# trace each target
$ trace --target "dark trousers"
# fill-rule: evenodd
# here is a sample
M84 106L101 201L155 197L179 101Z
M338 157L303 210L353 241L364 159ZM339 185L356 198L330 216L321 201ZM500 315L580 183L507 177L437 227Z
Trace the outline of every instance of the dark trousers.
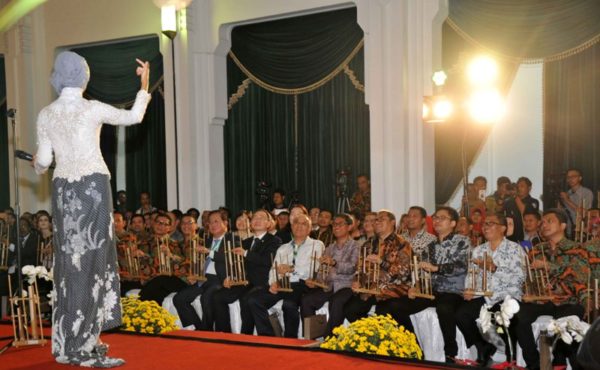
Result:
M539 316L546 315L550 315L556 319L567 316L575 315L582 319L584 312L583 306L571 304L556 305L550 302L543 304L521 303L519 312L515 315L517 328L516 329L518 343L522 347L523 356L528 368L539 368L540 359L531 325ZM554 351L555 357L554 364L563 364L568 357L573 368L578 368L575 357L578 345L575 341L570 346L559 340Z
M279 300L283 299L283 305L282 307L285 327L284 332L284 337L297 338L300 319L298 309L300 305L302 296L310 290L304 283L304 281L299 282L291 284L293 292L280 292L274 295L266 288L258 290L249 297L248 302L256 327L257 333L260 335L274 336L275 334L269 319L268 309L275 305Z
M376 304L375 296L369 296L365 299L358 294L354 294L348 300L344 309L344 315L348 320L351 323L361 318L366 317L372 306Z
M165 297L174 292L178 292L186 288L188 285L178 277L174 276L164 276L160 275L153 278L143 286L140 292L140 300L144 301L149 300L154 300L161 306Z
M254 320L248 304L249 297L256 292L264 288L265 287L243 286L235 286L228 289L223 287L217 291L214 295L215 330L223 332L231 332L231 325L229 309L229 305L239 299L242 324L240 333L252 335L254 331Z
M486 343L476 323L477 318L479 317L481 308L485 303L485 300L482 296L465 302L460 305L456 314L457 326L461 331L465 339L466 345L468 347L475 345L479 353L481 351ZM513 350L511 354L510 350L510 346L508 342L508 336L504 333L500 334L505 343L505 345L507 360L511 355L514 359L516 355L516 346L517 326L516 318L512 318L509 330ZM498 302L489 309L492 312L498 312L502 302Z
M390 314L395 321L400 325L404 327L405 329L414 333L414 328L410 319L410 315L417 313L427 308L435 305L434 300L419 298L411 299L406 296L389 299L378 302L376 306L376 313L379 315L383 315Z
M306 294L302 299L301 314L302 318L314 315L318 309L322 307L327 302L329 302L328 310L329 314L326 331L324 337L331 335L334 328L343 324L345 318L344 311L344 307L353 295L351 288L343 288L334 293L332 291L326 292L320 289Z
M213 299L214 293L221 288L221 284L216 275L206 275L207 280L200 285L195 284L182 290L174 296L173 301L183 326L185 327L193 324L197 330L203 330L212 331L214 326ZM200 318L191 304L200 294L203 319Z
M452 293L435 293L435 300L430 300L423 298L416 298L412 300L407 297L403 297L391 299L378 303L376 310L377 314L385 314L389 313L399 324L404 326L408 330L414 332L414 328L410 319L410 315L421 311L429 307L436 307L436 311L444 340L444 345L445 355L449 357L456 357L458 350L456 339L456 323L455 314L458 307L463 301L462 296Z

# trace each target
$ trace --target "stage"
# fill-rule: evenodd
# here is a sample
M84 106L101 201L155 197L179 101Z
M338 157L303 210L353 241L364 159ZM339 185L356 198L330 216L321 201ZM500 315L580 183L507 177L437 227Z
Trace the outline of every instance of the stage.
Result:
M300 369L304 370L321 369L388 369L460 369L465 367L423 361L401 360L380 356L360 356L330 352L312 347L315 341L206 332L200 332L179 330L165 335L146 335L115 331L103 334L101 339L110 345L109 355L125 359L127 363L119 368L128 369L192 369L201 367L207 369ZM35 346L20 348L9 347L0 357L1 368L8 369L68 369L73 367L56 363L50 352L50 340L45 347ZM12 338L12 325L4 321L0 326L0 346L6 345ZM46 329L49 338L50 330Z

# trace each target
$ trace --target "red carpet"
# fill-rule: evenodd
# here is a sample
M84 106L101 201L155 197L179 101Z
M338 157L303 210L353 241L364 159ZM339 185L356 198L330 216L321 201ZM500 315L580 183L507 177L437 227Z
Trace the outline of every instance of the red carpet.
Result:
M426 362L388 362L379 357L375 359L363 358L303 348L312 342L303 340L188 331L176 331L166 336L150 336L119 333L107 333L102 336L102 340L110 344L110 355L123 358L128 362L121 369L211 369L300 369L304 370L321 369L333 370L364 369L413 369L417 368L440 369L448 367ZM34 346L22 348L10 348L0 356L0 369L75 369L71 366L56 364L50 352L50 342L44 347ZM12 327L8 325L0 325L0 337L12 336ZM1 340L0 346L5 345L9 340Z

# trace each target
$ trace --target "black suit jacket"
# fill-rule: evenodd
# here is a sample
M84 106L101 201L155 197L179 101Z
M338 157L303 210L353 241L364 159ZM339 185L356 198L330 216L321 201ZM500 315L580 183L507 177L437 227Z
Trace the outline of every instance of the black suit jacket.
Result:
M274 258L277 250L282 243L280 238L267 232L261 239L257 240L253 248L252 245L255 238L248 238L243 241L243 248L248 251L245 258L246 276L249 282L254 286L268 287L269 274L271 267L271 258Z
M37 251L38 245L40 238L39 234L35 231L31 231L28 236L24 243L21 243L21 267L28 265L36 266L37 262ZM16 263L17 256L16 249L12 252L9 252L9 266L14 263ZM11 241L16 247L16 239L15 241Z

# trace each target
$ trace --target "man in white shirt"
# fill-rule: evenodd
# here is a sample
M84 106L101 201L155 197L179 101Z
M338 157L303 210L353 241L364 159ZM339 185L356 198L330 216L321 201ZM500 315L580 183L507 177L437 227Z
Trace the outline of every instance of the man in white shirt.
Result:
M248 299L248 304L252 313L258 335L275 336L274 330L269 320L268 310L280 300L283 299L283 309L285 326L284 337L297 338L300 319L299 308L302 296L311 289L305 285L305 280L309 278L311 268L318 269L318 259L313 265L313 253L317 259L321 257L324 250L324 244L320 241L309 237L312 227L310 219L307 215L302 214L292 218L292 231L293 237L290 242L281 246L277 251L271 271L269 279L270 288L259 290ZM291 291L279 291L282 286L282 279L289 279Z

